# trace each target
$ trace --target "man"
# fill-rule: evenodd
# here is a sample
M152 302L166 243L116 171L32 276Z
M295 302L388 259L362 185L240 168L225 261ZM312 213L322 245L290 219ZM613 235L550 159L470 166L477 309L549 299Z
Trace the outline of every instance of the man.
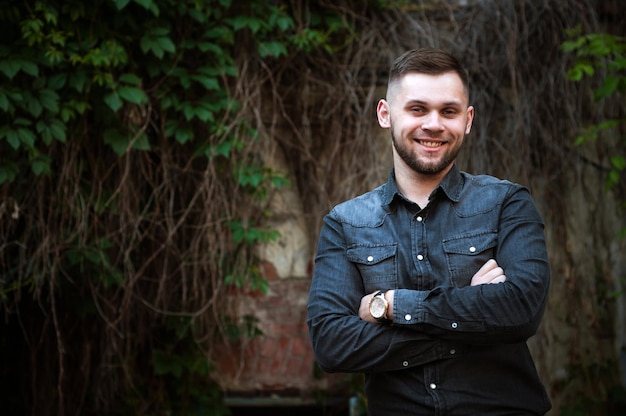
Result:
M415 415L544 415L551 404L539 379L526 342L536 332L545 307L549 284L549 269L543 233L543 223L527 188L488 176L475 176L459 171L454 162L465 136L470 133L475 109L469 105L468 75L453 56L437 49L419 49L406 52L392 64L386 97L377 106L378 123L392 133L393 168L386 183L370 192L338 205L325 217L320 235L308 307L308 324L314 352L321 368L330 372L362 372L366 374L365 391L368 401L368 416Z

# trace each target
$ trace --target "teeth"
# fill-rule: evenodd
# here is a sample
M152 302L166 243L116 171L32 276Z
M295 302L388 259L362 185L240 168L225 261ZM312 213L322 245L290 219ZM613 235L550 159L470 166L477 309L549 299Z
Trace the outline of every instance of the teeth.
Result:
M421 144L427 147L437 147L441 146L442 143L438 142L424 141L420 141L420 145Z

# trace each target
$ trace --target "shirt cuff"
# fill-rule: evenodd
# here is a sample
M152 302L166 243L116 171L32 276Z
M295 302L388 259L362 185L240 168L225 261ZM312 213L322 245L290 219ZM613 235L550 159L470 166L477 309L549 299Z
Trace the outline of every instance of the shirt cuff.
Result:
M412 325L420 323L423 319L424 311L424 300L427 294L427 291L422 291L403 289L394 289L393 310L393 323L397 325Z

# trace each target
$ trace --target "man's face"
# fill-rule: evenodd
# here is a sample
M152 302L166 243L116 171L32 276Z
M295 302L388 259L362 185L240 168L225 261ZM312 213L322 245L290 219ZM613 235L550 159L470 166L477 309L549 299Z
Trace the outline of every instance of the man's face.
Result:
M419 174L428 175L445 174L452 165L461 147L465 135L470 132L474 113L473 107L468 106L468 97L461 80L456 73L451 72L438 75L430 75L415 73L408 74L391 86L388 92L388 101L382 99L378 106L378 117L381 127L390 128L394 151L394 163L404 165Z

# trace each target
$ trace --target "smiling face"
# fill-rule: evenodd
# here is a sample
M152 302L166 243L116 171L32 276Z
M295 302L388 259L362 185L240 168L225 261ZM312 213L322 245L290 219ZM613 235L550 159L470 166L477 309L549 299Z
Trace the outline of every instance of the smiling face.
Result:
M410 169L416 174L443 177L450 169L461 147L465 135L470 133L474 112L474 108L468 105L468 94L459 76L454 72L446 72L439 75L430 75L419 73L409 73L390 85L386 100L380 100L377 110L380 126L391 130L395 168L405 170Z

